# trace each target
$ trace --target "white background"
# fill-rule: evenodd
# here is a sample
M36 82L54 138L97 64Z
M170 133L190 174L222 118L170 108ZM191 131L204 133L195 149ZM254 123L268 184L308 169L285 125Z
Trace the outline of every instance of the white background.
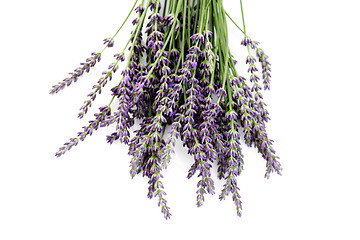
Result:
M51 240L134 239L359 239L360 203L359 108L360 67L359 4L356 0L326 1L244 0L245 16L249 35L260 42L272 64L272 90L264 95L272 119L266 127L284 168L283 176L273 175L270 180L264 180L265 162L257 152L244 146L245 169L238 179L243 203L243 217L237 218L231 196L225 201L217 200L223 181L216 180L217 194L206 198L204 207L195 207L197 178L186 180L186 174L193 161L179 142L163 180L172 214L172 220L164 220L155 200L147 200L147 180L139 176L131 180L129 173L129 158L126 146L119 143L111 145L106 143L105 138L114 128L102 129L59 159L53 155L63 143L75 135L91 118L97 107L109 103L111 83L100 96L88 117L82 120L76 118L79 108L101 73L113 59L112 55L124 47L132 27L129 22L116 39L114 49L105 52L101 62L92 73L86 75L71 87L54 96L48 94L51 86L64 78L93 52L102 50L102 40L115 32L131 7L131 1L109 0L100 1L80 0L44 1L40 0L0 2L0 76L1 80L0 97L1 114L0 123L0 240L23 239ZM232 51L243 65L246 57L241 54L240 40L242 36L229 22ZM224 5L233 18L241 25L239 1L226 0ZM111 84L116 84L119 74Z

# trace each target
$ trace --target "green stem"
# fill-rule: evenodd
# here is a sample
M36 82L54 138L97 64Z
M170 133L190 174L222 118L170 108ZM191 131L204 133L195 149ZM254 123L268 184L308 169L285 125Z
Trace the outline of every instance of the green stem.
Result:
M178 61L177 68L176 66L175 74L177 74L177 72L180 66L180 62L181 63L183 62L185 57L184 58L185 46L185 33L186 23L186 19L183 15L183 23L182 36L182 40L181 51L180 53L181 55ZM183 10L184 8L183 14L187 13L186 12L187 6L187 0L185 0L184 2L184 6Z
M158 13L159 10L158 10L160 2L161 1L157 0L156 8L155 13ZM155 31L159 30L158 29L158 22L156 19L155 24ZM157 35L155 35L156 41L158 40L157 37Z
M187 43L189 47L191 45L190 40L191 35L190 30L191 22L193 7L190 9L192 10L188 9L188 17L187 15L188 22L187 27L188 25L187 30ZM188 5L189 7L190 5L190 0L189 0ZM194 6L194 2L195 2L194 0L193 4Z
M243 10L242 0L240 0L240 4L241 8L242 17L244 32L243 32L245 36L246 37L247 37L245 24L245 20ZM250 45L246 44L249 55L249 56L251 55L249 46Z
M167 1L168 0L165 0L163 10L163 15L162 13L163 17L164 17L166 13Z
M162 140L164 138L165 130L166 130L166 126L163 126L162 136Z
M129 17L133 11L138 1L139 0L136 0L132 8L128 14L125 20L117 31L113 36L111 39L112 41L114 38L119 32L127 21ZM109 43L108 43L101 52L102 54L106 48L107 48Z
M242 0L240 0L240 4L241 8L242 17L244 32L244 33L246 37L246 32L245 23L243 9Z
M213 14L213 8L211 2L212 1L209 1L210 5L209 3L210 7L209 5L209 28L210 30L213 34L212 41L212 45L215 46L214 43L215 36L213 35L215 35L213 22L213 18L211 17L210 16L214 15Z
M220 7L222 14L218 17L223 17L221 20L222 20L222 26L225 32L224 36L223 34L225 41L225 52L223 53L224 55L225 61L224 65L225 69L223 77L223 84L222 86L224 89L225 85L225 81L227 81L228 71L228 60L229 58L227 57L229 52L228 43L228 32L227 28L226 21L224 18L223 10L222 7L222 3Z
M216 70L215 72L216 67L217 51L217 47L215 48L214 57L214 61L213 59L214 63L213 62L214 66L214 69L211 75L210 83L210 87L211 85L213 88L214 84L215 74ZM209 92L208 97L211 95L211 92Z
M204 5L203 1L201 1L200 6L199 21L198 19L199 24L198 22L199 29L198 27L198 33L200 33L201 35L202 31L202 30L204 22L204 13L205 15L204 7L205 3Z
M230 19L235 26L244 34L246 33L236 24L236 23L229 15L225 10L225 12L226 16Z
M196 6L196 15L194 27L192 35L193 34L197 33L196 32L196 28L198 21L200 8L199 7L199 2Z

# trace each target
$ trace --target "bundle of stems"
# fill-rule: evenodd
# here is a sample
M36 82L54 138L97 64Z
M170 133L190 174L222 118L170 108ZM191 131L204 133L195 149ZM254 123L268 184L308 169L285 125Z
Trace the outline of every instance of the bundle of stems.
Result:
M164 0L162 5L159 0L136 0L132 9L124 22L114 36L104 39L105 48L100 52L95 52L68 77L53 87L49 93L54 94L75 82L86 72L90 71L101 59L101 55L105 49L114 46L114 39L133 11L138 15L132 22L134 27L129 40L122 51L114 55L115 59L101 77L80 109L78 117L82 118L88 111L97 96L117 72L120 62L124 62L124 69L116 83L111 89L111 99L108 105L100 107L94 118L73 138L62 146L55 155L59 157L90 135L100 127L115 125L115 131L106 138L108 143L119 141L128 145L131 158L130 171L132 178L139 173L149 178L148 198L158 198L158 204L165 218L169 218L171 214L165 196L162 171L168 166L176 139L180 139L194 160L187 177L190 178L196 174L198 178L196 206L203 205L205 194L214 194L215 190L211 167L216 164L218 179L224 179L224 185L219 197L222 201L230 193L235 204L238 217L242 208L236 177L243 171L243 155L241 149L241 135L246 145L257 148L259 152L266 161L266 179L273 172L280 174L282 169L266 131L265 125L270 118L263 99L262 90L270 89L270 64L267 56L256 41L252 40L246 33L242 2L240 2L243 24L242 30L225 11L222 0ZM230 52L227 18L231 20L244 35L241 44L247 48L248 56L244 57L245 66L248 71L248 79L238 74L235 60ZM130 135L130 128L134 126L135 120L140 122L139 128ZM261 79L258 75L258 68L262 70Z

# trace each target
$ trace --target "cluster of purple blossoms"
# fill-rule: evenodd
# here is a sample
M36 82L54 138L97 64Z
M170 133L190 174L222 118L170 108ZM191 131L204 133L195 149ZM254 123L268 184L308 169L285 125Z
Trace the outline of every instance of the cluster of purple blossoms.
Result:
M218 198L223 201L230 194L236 207L237 215L241 216L242 204L237 179L244 167L244 158L241 147L242 135L247 146L256 148L266 162L265 178L273 172L280 174L282 169L266 131L266 124L270 118L264 102L257 72L261 69L264 90L270 89L270 64L267 56L256 41L251 40L246 34L241 44L247 47L249 54L246 58L247 71L249 75L249 81L237 73L235 65L237 61L233 58L228 45L226 13L220 0L208 1L167 0L163 8L158 0L147 0L136 7L136 1L132 9L138 16L131 22L134 26L129 42L121 52L114 55L115 60L102 75L80 109L79 118L83 117L93 104L96 97L112 79L117 82L111 89L111 100L109 104L100 108L94 119L75 137L61 147L55 156L60 157L99 128L115 125L115 131L107 137L107 142L112 144L118 141L129 146L130 164L130 173L133 178L139 174L148 178L148 199L157 198L160 209L167 220L171 215L164 189L163 172L168 166L177 139L181 140L194 160L187 174L187 178L198 177L196 203L199 208L205 201L205 194L215 194L214 171L217 171L217 177L225 182ZM71 76L53 87L51 94L56 93L73 82L100 61L101 53L94 53ZM104 39L105 49L114 46L114 37ZM116 74L121 62L126 64L118 80ZM139 120L139 128L131 134L130 130L134 125ZM129 52L125 62L124 52L127 48Z
M268 57L261 48L258 47L259 43L259 42L252 40L247 36L242 40L241 44L247 47L249 47L255 51L257 58L257 59L261 65L262 72L262 76L264 88L264 90L270 90L270 86L271 76L270 71L271 73L271 65L268 60ZM259 80L258 76L257 78L256 76L256 80ZM255 60L256 62L255 58L251 57Z
M110 48L114 46L114 42L113 38L107 38L103 40L104 44L105 46L106 44L106 47Z

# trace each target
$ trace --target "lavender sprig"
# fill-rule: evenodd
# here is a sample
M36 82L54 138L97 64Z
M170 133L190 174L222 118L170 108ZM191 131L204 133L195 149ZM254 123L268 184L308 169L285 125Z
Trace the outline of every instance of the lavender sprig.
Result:
M78 144L79 140L83 141L85 140L87 136L91 136L92 135L94 131L98 130L99 127L105 127L110 125L114 122L114 118L111 114L111 110L109 106L105 106L98 108L100 109L99 113L95 113L95 119L90 121L89 120L89 125L83 127L83 131L78 133L76 138L70 138L70 141L64 144L55 155L58 157L62 156L64 154Z
M217 177L225 181L218 198L222 200L231 195L236 208L237 216L241 216L242 205L237 178L244 169L244 159L240 140L242 135L247 146L256 148L266 162L265 178L269 178L270 174L274 172L281 174L282 168L266 130L266 124L270 119L261 90L270 90L271 70L267 55L258 47L259 43L251 39L246 33L242 1L240 2L243 24L242 30L224 10L222 0L195 0L191 3L187 0L167 0L163 9L159 0L143 0L139 6L136 0L133 9L137 15L132 22L134 29L123 51L114 56L116 60L105 70L80 110L79 119L86 114L97 96L110 81L117 70L119 63L125 61L125 51L128 50L127 60L119 81L112 86L110 103L104 106L76 137L72 138L60 148L56 155L60 157L99 128L115 124L115 131L106 138L110 144L119 141L129 146L130 164L130 176L134 177L139 174L148 178L148 198L155 198L165 219L169 219L171 215L167 201L163 181L163 172L169 164L178 138L194 160L186 177L198 176L195 204L199 207L205 203L205 194L215 194L213 166L217 164ZM248 54L245 58L249 77L248 80L238 74L235 67L236 63L229 46L226 16L245 34L241 42L248 50ZM95 53L68 78L53 87L50 93L55 93L74 82L100 60L101 53ZM114 46L114 38L123 26L124 22L114 36L104 39L105 49ZM131 134L131 130L137 120L141 126ZM261 67L263 87L259 85L260 78L258 74Z
M102 77L98 80L97 84L93 86L93 89L95 89L95 91L88 94L89 99L85 101L83 106L79 109L82 111L78 114L78 118L83 118L83 117L88 111L89 107L91 107L92 103L95 99L97 95L97 94L101 94L102 90L102 89L108 82L112 80L112 75L117 71L118 67L118 62L120 61L124 61L124 58L123 53L121 56L117 57L117 61L109 65L108 69L110 70L102 72L103 77Z
M64 89L66 86L70 86L73 82L77 82L78 78L82 76L85 72L89 72L91 68L95 66L97 62L100 62L101 58L101 53L99 52L92 52L91 57L87 58L85 63L80 63L81 67L76 68L73 73L68 73L72 76L66 78L61 82L60 82L56 85L53 86L50 92L50 94L54 94L59 92L59 91Z

